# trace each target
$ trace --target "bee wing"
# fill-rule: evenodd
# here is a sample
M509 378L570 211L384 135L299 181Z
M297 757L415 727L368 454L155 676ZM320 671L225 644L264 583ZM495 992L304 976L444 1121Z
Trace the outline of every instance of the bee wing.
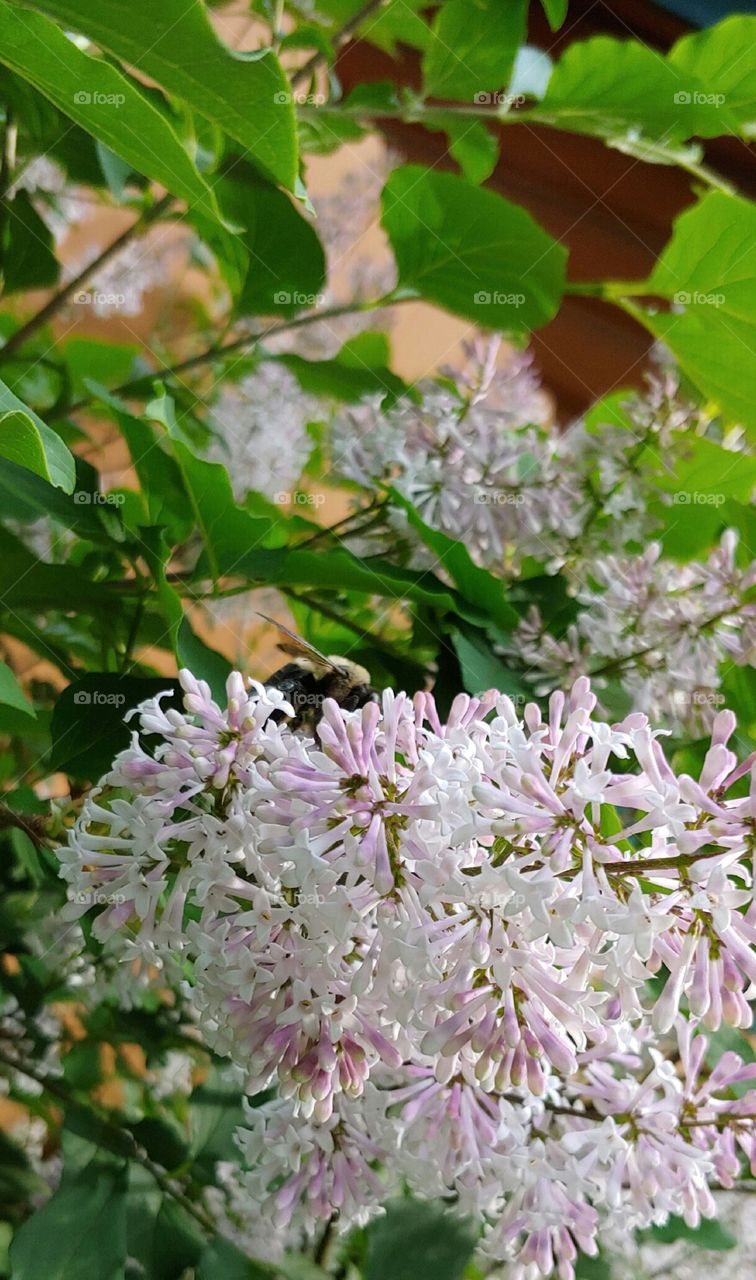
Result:
M277 647L292 657L307 657L310 661L326 670L334 670L333 663L322 653L280 622L258 611L258 615L276 627L289 638L288 642L279 642Z

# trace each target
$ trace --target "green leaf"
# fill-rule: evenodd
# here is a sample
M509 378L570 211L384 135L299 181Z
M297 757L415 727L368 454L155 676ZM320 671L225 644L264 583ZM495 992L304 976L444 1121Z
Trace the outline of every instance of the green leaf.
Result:
M551 31L557 31L563 24L568 12L568 0L542 0L542 5L548 21Z
M64 1176L61 1185L45 1205L24 1222L14 1237L10 1250L13 1280L93 1280L122 1280L126 1254L126 1169L94 1161L72 1176Z
M154 1182L146 1176L137 1183L132 1172L128 1217L128 1249L130 1257L135 1257L144 1269L143 1274L151 1280L181 1280L198 1261L205 1245L205 1237L198 1225L180 1205L168 1195L162 1195L156 1190ZM140 1194L140 1181L144 1184Z
M607 1259L599 1255L589 1256L581 1252L576 1259L575 1270L575 1280L612 1280L612 1269Z
M197 1280L269 1280L274 1269L258 1265L251 1261L229 1240L220 1236L208 1242L199 1260L197 1268Z
M221 1069L213 1067L207 1080L192 1092L189 1102L191 1125L190 1147L193 1172L209 1182L213 1182L217 1161L238 1159L238 1150L234 1141L235 1132L244 1122L244 1109L242 1103L243 1091L237 1082L228 1079Z
M383 191L383 220L398 266L400 292L427 299L486 328L522 334L547 322L555 315L564 287L566 252L523 209L488 190L477 188L458 176L407 165L394 171Z
M543 102L527 113L530 119L576 132L611 140L626 134L672 143L696 136L714 136L731 131L736 122L726 108L707 99L707 85L681 78L680 71L649 46L631 40L616 40L606 35L570 44L555 66Z
M170 1173L184 1163L188 1154L188 1147L183 1135L177 1126L165 1119L152 1116L145 1116L140 1120L128 1126L135 1139L147 1152L149 1156Z
M504 661L494 653L491 643L483 632L467 629L455 631L452 636L452 643L460 665L465 689L474 696L494 688L522 704L533 696L518 676L507 668Z
M98 140L95 145L101 169L109 190L114 197L119 201L123 199L126 185L133 172L131 165L123 160L106 146Z
M480 121L449 111L425 111L423 118L424 125L428 128L445 132L449 140L449 152L458 165L464 177L475 185L479 185L489 177L495 168L499 154L499 143L497 137Z
M171 694L162 701L163 706L181 707L181 693L177 681L166 678L148 678L89 673L70 685L61 693L54 707L51 727L52 747L50 762L51 771L62 769L75 777L96 781L108 771L116 754L129 745L132 730L124 721L125 714L143 701L167 690Z
M123 403L97 384L90 381L87 385L113 413L126 444L145 499L150 525L163 525L172 544L181 542L188 537L193 525L191 508L187 492L179 466L170 452L170 442L160 436L152 425L130 414ZM154 402L149 408L155 413Z
M25 1152L9 1137L0 1130L0 1201L5 1211L18 1207L25 1208L32 1195L38 1195L45 1189L42 1180L34 1171Z
M259 547L263 548L275 529L274 520L263 517L254 517L238 506L234 498L228 474L222 464L206 462L197 458L183 442L174 438L173 448L203 540L212 575L215 579L221 574L241 572L240 565Z
M289 83L275 55L268 49L249 54L232 50L217 39L203 3L178 0L76 0L33 0L33 5L59 20L65 27L88 35L98 46L134 66L168 91L186 100L201 115L215 123L244 147L246 153L276 180L293 190L297 174L297 155L294 110Z
M111 546L125 541L126 533L118 509L103 497L90 481L85 485L81 483L73 495L51 487L49 483L26 468L7 459L0 463L0 486L7 515L24 522L34 520L41 515L48 516L90 541ZM64 574L68 571L65 565L60 568Z
M105 342L86 337L70 336L61 347L71 382L71 394L73 398L84 397L91 389L98 390L97 383L117 385L128 380L138 370L137 359L140 353L139 346L109 341Z
M348 403L354 403L366 396L383 393L394 400L403 394L406 388L402 380L385 365L374 366L358 359L342 350L338 356L330 360L312 361L292 353L276 357L276 361L286 366L295 376L303 389L318 396L329 397Z
M175 640L175 650L178 663L180 667L189 669L196 677L207 681L215 698L221 705L225 705L226 697L225 692L226 680L232 669L232 665L226 657L211 648L195 633L186 614L181 617Z
M671 1216L663 1226L655 1226L642 1233L642 1237L666 1244L682 1239L703 1249L719 1251L727 1251L737 1246L737 1240L715 1219L704 1219L697 1228L690 1228L681 1217Z
M224 209L245 229L239 237L248 255L248 266L235 304L239 314L277 314L290 317L303 309L318 306L325 278L325 255L315 229L301 214L287 195L259 178L249 166L236 162L231 175L218 184Z
M422 61L423 78L425 93L440 98L456 98L477 101L476 95L482 92L499 89L507 83L517 51L524 39L527 3L522 0L447 0L439 8L432 29L432 37Z
M22 190L6 203L8 217L6 241L2 249L2 269L5 294L54 285L58 279L60 267L54 251L54 239L47 225L36 211L27 192Z
M412 1200L390 1202L384 1216L372 1222L367 1229L367 1254L364 1267L364 1280L447 1280L461 1280L475 1244L475 1238L468 1226L435 1204Z
M0 596L5 607L15 610L28 608L36 612L59 609L69 613L74 602L78 611L91 616L107 617L110 621L122 618L123 601L103 584L91 581L84 576L79 568L70 565L46 564L40 561L4 528L0 527Z
M36 712L25 696L12 670L4 661L0 660L0 704L11 707L34 719Z
M69 494L73 492L76 480L75 462L70 452L57 434L49 427L7 387L5 383L0 382L0 455L26 467L50 482L54 486ZM27 419L33 430L21 420Z
M519 622L519 615L506 600L504 583L488 571L474 564L464 543L454 540L446 534L427 525L411 503L392 487L389 491L392 502L405 510L410 524L437 558L435 568L441 565L451 578L463 597L493 623L505 631L510 631Z
M199 174L168 121L133 81L105 60L82 52L51 20L0 0L0 61L27 78L65 113L137 170L163 185L171 192L215 218L221 217L213 190ZM155 29L155 23L170 5L162 4L153 11L153 21L139 26L135 14L129 19L142 49L145 45L143 32ZM135 54L135 64L143 60ZM107 6L97 3L101 11Z
M722 97L729 113L736 118L745 137L750 138L756 137L756 62L751 53L756 41L756 17L743 15L730 16L711 28L683 36L673 47L668 56L669 62L682 74L684 83L686 74L695 78L696 85L703 85L708 94Z
M756 385L756 206L747 200L713 191L675 221L673 234L648 281L648 292L675 302L682 313L657 313L648 308L632 307L632 313L672 350L685 374L729 419L750 428L752 439L756 431L756 403L751 389Z

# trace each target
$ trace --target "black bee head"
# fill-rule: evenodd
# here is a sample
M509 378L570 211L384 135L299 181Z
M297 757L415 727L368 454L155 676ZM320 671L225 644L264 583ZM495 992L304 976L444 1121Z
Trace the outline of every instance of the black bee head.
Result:
M367 684L358 684L352 686L339 700L342 707L347 710L353 711L361 708L369 703L376 703L380 700L377 691Z

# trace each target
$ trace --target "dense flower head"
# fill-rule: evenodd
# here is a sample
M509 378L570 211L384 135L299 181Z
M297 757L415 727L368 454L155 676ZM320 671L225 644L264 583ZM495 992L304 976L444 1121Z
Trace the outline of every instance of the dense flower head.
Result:
M62 862L74 916L98 905L94 931L110 953L191 973L191 998L207 1041L243 1069L250 1094L276 1086L276 1097L253 1108L240 1141L249 1171L244 1175L258 1212L296 1239L312 1235L335 1209L341 1228L363 1221L399 1186L446 1199L482 1222L482 1256L492 1273L505 1262L514 1277L573 1276L576 1251L595 1252L599 1233L618 1220L642 1227L680 1213L691 1225L713 1212L711 1185L732 1185L744 1157L756 1168L754 1068L729 1051L712 1067L706 1033L750 1024L749 996L756 979L756 908L753 901L756 800L756 763L733 753L735 717L720 711L699 776L674 773L647 718L637 711L615 725L601 720L587 678L552 696L545 717L530 703L521 718L504 695L457 696L444 722L429 693L393 694L352 713L327 700L315 736L290 729L282 695L233 673L222 708L205 684L183 671L184 709L166 708L161 696L140 707L131 745L86 800Z

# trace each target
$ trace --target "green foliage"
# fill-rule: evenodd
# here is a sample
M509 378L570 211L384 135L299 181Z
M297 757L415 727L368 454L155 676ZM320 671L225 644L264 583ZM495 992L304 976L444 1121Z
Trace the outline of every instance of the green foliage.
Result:
M14 1280L89 1280L121 1280L126 1254L127 1173L125 1164L114 1165L95 1158L83 1168L65 1174L59 1188L37 1214L20 1227L14 1238L10 1252Z
M456 314L475 321L479 326L521 335L548 322L556 312L564 286L566 252L532 220L524 210L489 191L475 188L462 178L412 165L395 170L385 187L383 197L383 222L396 257L400 289L435 303Z
M756 378L756 209L750 201L718 192L711 192L677 219L674 233L649 278L647 292L672 301L678 310L664 314L647 308L636 312L649 329L667 344L692 382L732 420L741 422L753 432L756 428L756 413L749 390Z
M567 284L567 252L524 208L482 187L506 152L508 128L532 124L592 137L636 157L633 180L643 183L646 163L676 165L691 179L691 199L647 281L589 281L586 290L629 312L673 352L690 386L719 416L713 430L662 456L642 437L632 463L656 492L651 508L664 554L683 562L708 554L726 528L739 530L741 560L756 543L754 457L730 449L732 427L753 433L756 374L756 218L753 203L705 167L698 139L756 136L756 18L741 15L680 39L666 57L631 39L568 40L553 68L545 51L524 47L528 10L523 0L451 0L432 9L420 0L390 0L368 15L357 0L286 5L287 35L274 31L278 8L261 0L254 7L260 48L240 54L223 43L224 19L198 0L0 0L0 264L3 282L0 360L0 939L12 962L0 968L0 1000L28 1014L33 1057L45 1061L45 1010L66 1006L78 1028L63 1048L60 1073L33 1091L0 1053L11 1096L47 1127L46 1149L63 1159L63 1180L51 1195L18 1143L0 1134L0 1275L35 1280L325 1280L333 1259L289 1255L276 1267L254 1260L203 1217L206 1192L220 1193L217 1164L240 1161L234 1135L243 1118L241 1087L197 1041L185 986L154 984L126 1011L105 995L91 1008L35 935L65 901L54 847L73 821L79 797L129 741L128 711L160 691L166 708L178 698L177 670L186 665L222 699L231 661L206 638L204 605L262 588L279 590L303 634L325 652L346 652L369 667L376 684L417 689L433 680L440 703L494 686L522 704L535 696L531 680L501 655L514 627L536 605L549 641L563 641L579 612L568 573L532 557L512 583L476 565L468 547L444 534L391 484L393 457L379 492L354 492L356 511L328 528L314 505L242 489L214 436L213 401L219 390L251 375L285 368L317 403L301 485L338 482L325 428L333 412L371 400L399 413L419 400L382 328L382 307L417 299L520 343L558 316ZM170 308L157 317L148 348L70 324L57 232L66 202L54 183L21 181L40 156L60 166L68 192L127 216L134 245L159 220L175 219L192 232L192 270L205 275L187 322ZM455 174L413 163L393 170L383 192L383 225L397 272L397 289L344 299L308 196L300 153L327 154L365 139L383 117L445 134ZM383 1218L336 1244L357 1280L476 1280L475 1236L439 1205L394 1200ZM388 57L417 53L423 86L416 92L385 79L341 92L333 65L346 23ZM337 320L352 310L370 325L322 355L276 347L267 335ZM756 684L752 668L729 665L720 672L723 695L737 713L743 755L756 741ZM189 1093L159 1097L149 1076L179 1047L197 1066ZM734 1242L716 1221L693 1230L674 1219L649 1237L725 1250ZM636 430L621 389L586 415L588 435ZM742 1034L723 1029L710 1039L710 1063L730 1049L753 1056ZM620 674L612 673L601 696L616 715L630 709ZM83 916L83 962L98 969L108 955ZM610 1278L608 1259L578 1257L577 1277ZM103 437L115 442L123 478L100 471ZM697 777L702 744L680 741L676 757ZM552 31L568 19L566 0L541 0ZM384 536L378 555L350 536L375 525ZM301 54L319 59L315 73L292 81ZM624 817L604 805L601 828L615 834ZM413 563L400 528L423 549L420 568ZM100 1106L107 1082L117 1085L118 1107ZM51 308L40 310L29 290L50 290Z
M461 1280L475 1243L474 1233L434 1204L410 1200L390 1202L385 1215L369 1226L367 1232L367 1247L364 1268L364 1280L382 1280L390 1275L393 1280Z
M292 98L286 76L272 51L252 55L234 52L218 40L202 3L187 5L181 0L162 0L157 7L149 0L133 0L127 5L111 0L35 0L34 6L62 22L66 28L81 32L127 64L138 65L144 74L183 99L202 116L212 121L243 146L255 162L289 189L293 189L296 176L296 138Z
M95 58L77 48L53 22L39 14L18 11L17 7L2 0L0 7L2 34L0 41L0 61L29 80L65 114L106 143L115 152L135 168L212 217L220 217L216 197L183 148L168 118L143 94L136 83L103 59Z
M522 0L449 0L439 8L433 23L432 38L425 51L423 62L424 86L427 94L439 98L458 98L470 101L480 101L476 94L501 88L507 83L517 50L524 41L527 4Z

